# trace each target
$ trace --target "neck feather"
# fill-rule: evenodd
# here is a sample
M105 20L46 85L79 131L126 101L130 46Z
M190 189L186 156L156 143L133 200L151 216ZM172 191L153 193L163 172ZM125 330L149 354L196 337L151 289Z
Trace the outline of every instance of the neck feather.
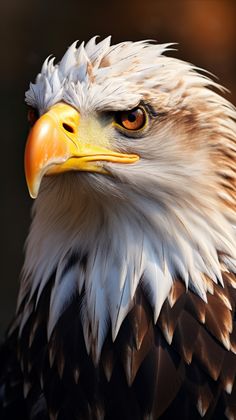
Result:
M46 187L41 193L34 208L32 225L27 242L26 255L18 308L25 298L29 304L32 297L38 301L51 276L55 272L55 281L51 292L48 325L49 338L56 324L76 293L83 293L83 305L79 309L83 320L84 336L88 352L93 351L98 361L105 337L110 326L114 341L124 319L133 306L135 293L138 286L142 287L153 310L153 318L155 323L176 278L181 278L187 288L190 288L205 301L209 285L205 278L210 277L214 282L223 284L221 270L236 270L235 239L230 221L216 209L205 209L208 215L190 208L185 210L177 205L171 211L144 197L136 196L130 193L129 199L123 200L119 197L108 198L99 194L88 194L88 189L83 189L83 184L78 192L74 194L73 188L61 188L48 196ZM21 320L21 330L29 315L25 314Z

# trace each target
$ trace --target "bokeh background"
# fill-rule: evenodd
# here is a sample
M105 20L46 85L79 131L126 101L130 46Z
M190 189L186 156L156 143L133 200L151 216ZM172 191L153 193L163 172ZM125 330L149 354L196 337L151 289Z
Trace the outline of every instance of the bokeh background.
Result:
M23 248L30 222L30 212L31 202L25 184L23 168L23 156L25 141L27 135L26 108L24 104L24 93L28 86L29 81L33 81L40 68L43 61L52 52L59 60L66 48L76 39L87 40L96 33L103 37L112 34L114 43L125 40L155 39L160 42L177 42L177 51L172 54L206 69L218 76L220 82L232 92L226 95L236 105L236 0L95 0L1 0L0 5L0 112L1 122L0 157L1 179L1 224L0 251L1 259L0 270L0 338L14 313L19 277L23 259Z

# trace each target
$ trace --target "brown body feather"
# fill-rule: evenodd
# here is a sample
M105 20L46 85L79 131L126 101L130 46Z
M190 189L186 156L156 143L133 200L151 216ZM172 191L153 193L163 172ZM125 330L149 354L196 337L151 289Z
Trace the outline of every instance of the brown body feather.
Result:
M23 330L21 340L17 343L16 330L9 339L11 359L17 350L24 378L24 385L18 365L13 375L6 372L6 386L4 392L4 418L11 420L13 406L16 410L25 404L25 410L29 419L71 420L76 419L169 419L176 418L176 411L180 419L236 418L236 373L235 334L236 328L234 275L227 273L224 277L225 288L212 283L213 295L208 293L208 303L205 303L191 291L186 292L182 282L176 278L170 294L163 307L157 325L153 324L153 313L140 286L136 293L134 307L126 318L114 343L109 332L104 345L100 361L97 366L87 353L84 341L81 319L77 309L82 297L77 295L59 321L48 343L46 329L48 317L50 290L54 281L53 277L41 296L37 310L33 312ZM22 399L19 398L21 387ZM229 309L229 301L233 308ZM23 403L23 391L25 399Z

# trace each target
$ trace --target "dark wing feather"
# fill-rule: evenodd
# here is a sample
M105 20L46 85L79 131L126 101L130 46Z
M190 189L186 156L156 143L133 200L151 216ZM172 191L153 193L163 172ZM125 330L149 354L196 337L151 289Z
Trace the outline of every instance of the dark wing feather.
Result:
M236 406L236 354L225 347L235 348L236 324L234 315L235 301L235 280L233 275L228 273L224 276L225 288L211 283L213 295L208 293L208 305L190 291L186 293L183 283L177 279L163 307L157 325L153 324L153 314L141 286L137 290L133 308L127 316L114 343L113 344L110 330L103 347L100 363L96 366L86 350L79 308L82 303L83 294L75 296L70 305L60 318L49 341L47 337L47 327L50 296L55 278L54 274L47 284L36 307L36 295L32 297L33 311L26 322L19 340L17 328L11 335L7 343L1 350L1 399L4 403L0 418L10 420L14 418L28 420L48 419L52 420L101 419L109 420L124 419L169 419L176 418L176 412L181 419L235 418Z

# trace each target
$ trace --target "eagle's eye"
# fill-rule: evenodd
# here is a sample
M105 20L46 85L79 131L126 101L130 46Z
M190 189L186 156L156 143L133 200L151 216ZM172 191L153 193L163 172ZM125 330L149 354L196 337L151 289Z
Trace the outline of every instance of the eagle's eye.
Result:
M137 107L133 109L125 111L116 112L115 115L115 122L119 125L127 130L134 131L140 130L140 129L144 127L147 119L147 115L145 110L141 107Z
M32 107L31 106L28 110L27 117L28 122L31 127L33 126L39 117L39 113L37 109Z

